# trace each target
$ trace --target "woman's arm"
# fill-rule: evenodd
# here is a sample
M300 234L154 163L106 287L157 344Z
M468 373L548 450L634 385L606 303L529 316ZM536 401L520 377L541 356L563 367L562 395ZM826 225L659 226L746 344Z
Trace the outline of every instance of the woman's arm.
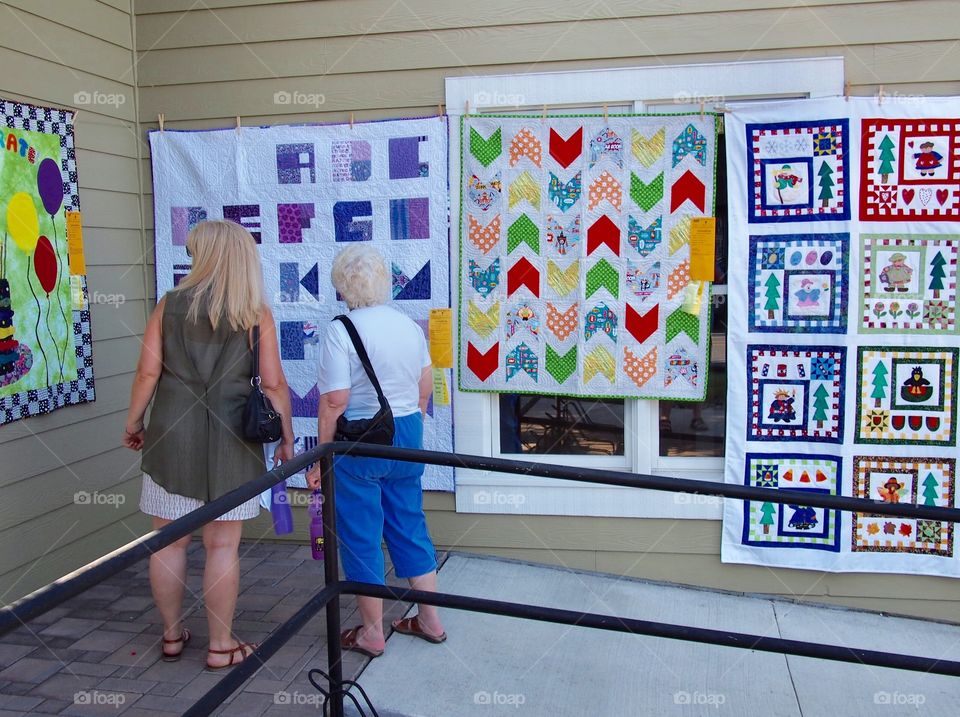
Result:
M281 442L274 456L275 460L290 460L293 456L294 437L292 427L292 410L289 389L282 367L277 340L274 320L270 309L265 305L261 313L259 347L259 356L261 388L276 410L281 414L282 428Z
M337 420L345 411L349 402L350 389L339 389L322 394L319 399L318 418L318 444L334 441ZM319 464L315 464L306 475L306 480L309 487L315 490L320 489L321 475Z
M419 404L422 415L426 415L428 403L433 390L433 384L432 365L428 365L423 368L419 381Z
M164 296L155 308L147 324L143 338L141 352L131 390L131 395L122 444L133 450L142 450L144 437L144 427L143 420L148 406L155 392L163 367L162 336L162 319L165 302Z

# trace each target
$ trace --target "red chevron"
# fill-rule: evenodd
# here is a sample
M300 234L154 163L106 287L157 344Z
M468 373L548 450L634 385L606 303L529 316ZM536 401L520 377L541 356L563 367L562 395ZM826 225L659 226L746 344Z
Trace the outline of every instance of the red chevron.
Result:
M671 191L671 207L670 211L673 212L688 199L692 201L701 211L705 211L705 187L702 181L698 178L688 169L672 186Z
M583 146L583 130L582 127L572 134L569 139L565 140L553 129L550 130L549 147L549 153L563 168L567 168L580 156Z
M468 342L467 365L476 376L483 382L492 375L499 365L499 342L495 343L485 354L480 352L472 343Z
M593 224L588 230L587 243L587 255L591 254L600 246L605 244L612 250L615 255L619 256L620 238L620 230L605 214Z
M627 304L626 307L625 326L627 330L638 342L642 343L652 335L657 330L659 323L659 305L655 306L642 317L631 305Z
M510 268L507 274L507 286L508 296L512 295L521 287L526 285L533 295L539 298L539 294L540 272L527 258L523 257Z

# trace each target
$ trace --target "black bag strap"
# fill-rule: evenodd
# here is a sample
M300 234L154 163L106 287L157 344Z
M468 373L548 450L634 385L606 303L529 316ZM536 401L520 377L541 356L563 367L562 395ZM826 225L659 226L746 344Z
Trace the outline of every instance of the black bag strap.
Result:
M259 327L257 323L252 329L252 371L251 384L258 387L260 383L259 366L259 340L260 336Z
M351 340L363 367L371 383L376 391L381 408L385 410L389 409L389 403L387 402L373 368L368 355L357 330L351 320L345 315L337 315L334 320L338 320L342 322Z

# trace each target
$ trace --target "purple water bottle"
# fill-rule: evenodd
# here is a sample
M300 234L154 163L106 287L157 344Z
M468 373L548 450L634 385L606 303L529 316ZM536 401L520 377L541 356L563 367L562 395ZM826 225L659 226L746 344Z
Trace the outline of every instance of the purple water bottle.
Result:
M310 536L312 555L314 560L324 560L324 543L322 509L323 497L321 491L315 490L311 497L309 508L311 518L310 523Z
M283 535L293 532L293 521L292 512L288 498L285 481L281 481L271 487L271 506L270 508L276 535Z

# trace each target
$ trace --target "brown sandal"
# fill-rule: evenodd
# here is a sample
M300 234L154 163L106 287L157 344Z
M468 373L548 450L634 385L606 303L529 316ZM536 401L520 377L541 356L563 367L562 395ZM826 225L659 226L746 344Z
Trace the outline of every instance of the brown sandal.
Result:
M431 635L424 631L419 623L418 616L408 618L404 618L392 623L394 630L399 633L418 637L434 644L440 644L448 638L445 632L438 636Z
M238 642L237 646L231 649L225 650L216 650L208 649L208 654L221 655L230 655L230 660L227 664L215 666L210 664L208 659L206 665L207 671L217 671L237 665L241 663L251 655L257 648L259 644ZM240 654L240 660L235 659L238 653ZM249 647L249 652L246 651Z
M161 655L161 660L165 662L175 662L181 659L183 651L190 639L191 635L187 628L183 628L180 637L176 639L170 639L162 638ZM175 654L167 653L162 645L182 643L181 650Z
M340 638L341 647L343 650L357 652L371 658L375 658L384 654L384 650L375 651L364 647L358 644L359 633L362 628L362 624L342 632Z

